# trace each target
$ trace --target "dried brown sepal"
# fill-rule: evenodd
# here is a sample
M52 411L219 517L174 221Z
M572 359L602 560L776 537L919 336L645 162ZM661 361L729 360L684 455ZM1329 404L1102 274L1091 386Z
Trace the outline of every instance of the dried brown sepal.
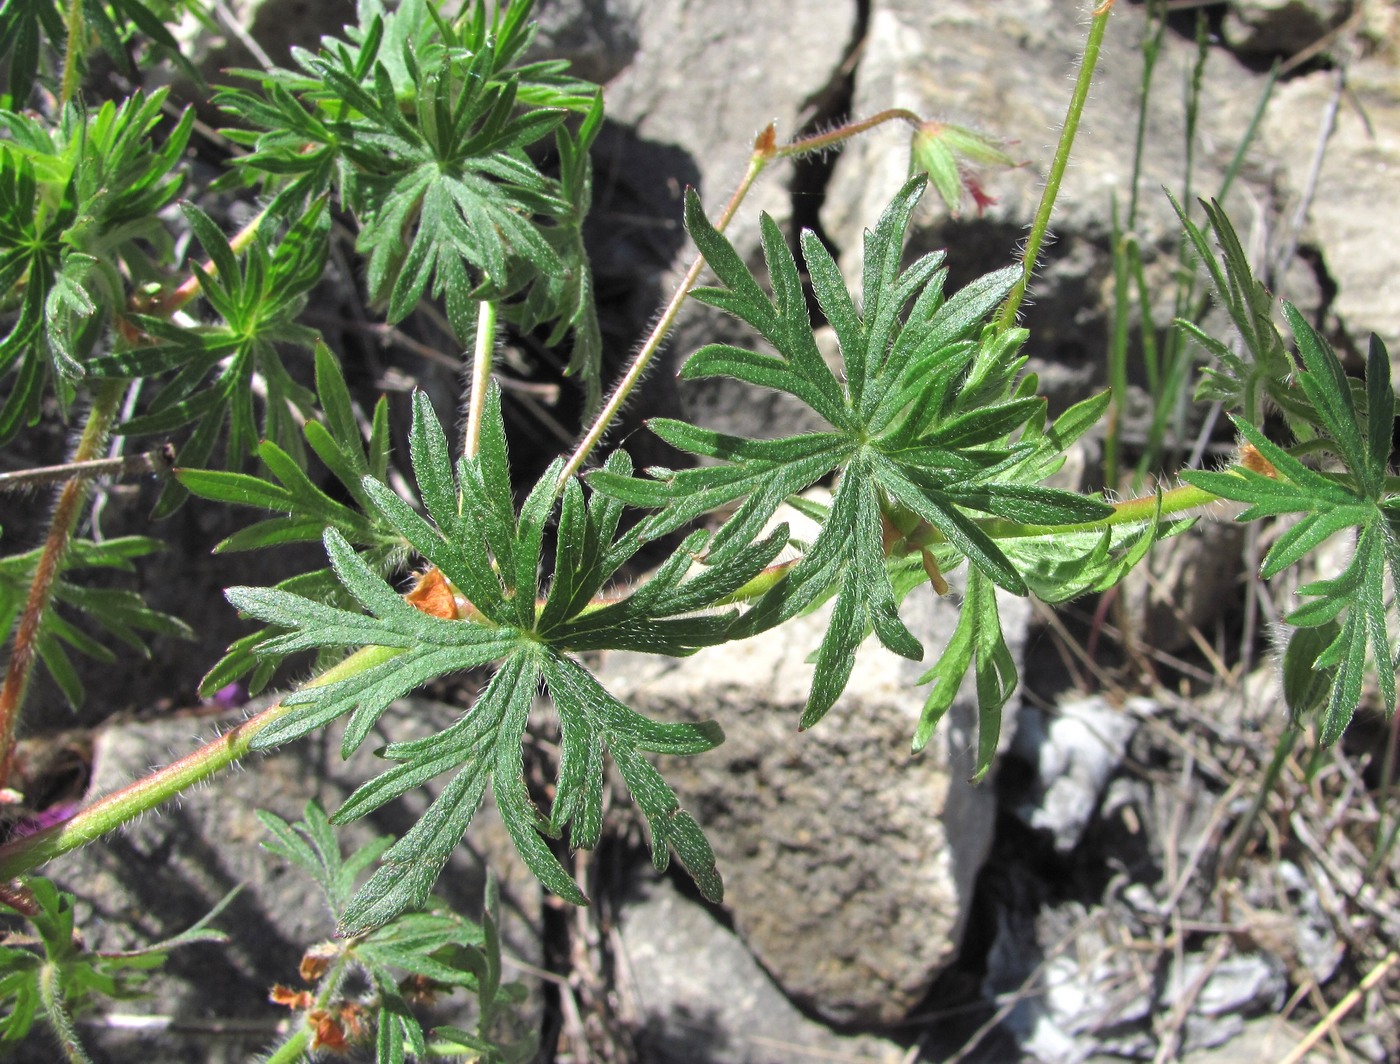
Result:
M339 956L340 947L331 942L324 942L312 946L305 951L299 966L299 976L307 983L317 982L329 968L332 962Z
M452 620L458 619L458 612L454 596L450 585L439 569L433 567L419 577L414 587L405 597L406 601L417 609L439 619Z
M776 133L774 124L770 123L755 139L753 150L755 155L763 157L771 156L775 152L776 142Z
M1278 471L1268 459L1256 448L1252 444L1244 443L1240 448L1238 464L1252 472L1273 479L1278 479Z
M308 1009L314 1004L314 998L310 991L297 991L280 984L275 984L269 994L269 999L272 1003L296 1010L303 1010Z

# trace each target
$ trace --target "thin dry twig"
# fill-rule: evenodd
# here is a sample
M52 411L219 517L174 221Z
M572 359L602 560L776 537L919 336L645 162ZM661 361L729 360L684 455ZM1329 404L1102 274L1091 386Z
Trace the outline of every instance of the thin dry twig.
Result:
M1400 953L1392 949L1362 980L1357 986L1347 993L1288 1055L1279 1064L1299 1064L1320 1041L1337 1027L1340 1022L1370 990L1377 986L1400 959Z
M1189 1017L1190 1011L1210 978L1227 955L1230 948L1230 940L1222 937L1217 940L1198 974L1183 990L1158 1032L1159 1042L1153 1064L1165 1064L1176 1059L1180 1043L1181 1031Z
M101 476L135 476L151 474L165 475L173 468L175 457L174 446L168 444L139 454L113 458L97 459L0 473L0 492L23 490L61 483L74 478L88 480Z

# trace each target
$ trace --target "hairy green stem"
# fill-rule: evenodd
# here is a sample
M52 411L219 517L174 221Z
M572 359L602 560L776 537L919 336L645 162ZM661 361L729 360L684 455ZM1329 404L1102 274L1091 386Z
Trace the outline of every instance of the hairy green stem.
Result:
M924 126L925 120L915 112L902 108L891 108L879 112L865 119L848 123L827 131L798 139L773 149L772 158L786 158L830 149L855 136L892 121L902 121L911 125L917 130Z
M63 822L0 847L0 882L27 872L45 862L95 840L207 778L248 754L253 737L297 708L279 702L183 758L99 800ZM366 646L303 685L302 689L318 687L352 677L403 652L401 648Z
M479 449L481 425L486 403L487 386L491 377L498 306L495 301L483 300L477 304L476 332L472 368L471 387L464 436L463 455L468 458L476 456Z
M558 481L558 490L562 491L569 478L579 472L590 454L603 437L645 374L653 358L673 326L679 312L705 265L704 256L697 254L648 336L633 358L632 362L567 461ZM924 120L914 112L899 107L882 111L871 117L777 146L771 124L756 139L747 170L715 224L715 230L723 233L757 179L771 161L830 149L854 136L891 121L902 121L920 127Z
M274 1051L261 1059L264 1064L301 1064L309 1047L311 1033L304 1021L298 1025L296 1030Z
M75 475L67 481L60 491L49 528L16 629L13 647L0 690L0 787L9 781L19 717L38 656L40 627L51 601L54 586L62 571L75 528L90 491L91 479ZM103 453L125 388L124 380L108 380L99 384L71 461L80 463L95 459Z
M568 459L559 477L556 491L561 491L570 478L580 471L592 450L601 440L645 374L652 360L674 324L679 312L705 265L704 256L697 254L661 314L652 330L633 359L627 370ZM723 232L757 178L772 157L773 148L762 146L764 137L760 137L745 174L715 225L716 231Z
M1011 539L1099 532L1114 526L1150 521L1159 513L1164 518L1220 502L1220 497L1192 485L1183 485L1160 494L1142 496L1115 504L1112 514L1100 520L1070 525L1030 525L999 519L978 522L983 531L995 539Z
M45 1016L57 1039L67 1060L72 1064L92 1064L78 1037L75 1025L66 1003L60 963L50 960L41 966L39 981L40 995Z
M86 29L83 11L83 0L70 0L66 15L66 33L65 50L59 100L59 112L76 97L80 83L82 63L82 42L86 35ZM23 101L17 101L16 106L20 106Z
M1001 328L1008 329L1014 326L1019 309L1038 261L1039 252L1044 241L1091 85L1113 0L1106 0L1094 12L1077 79L1055 154L1037 212L1025 246L1022 275L1003 305L998 322Z

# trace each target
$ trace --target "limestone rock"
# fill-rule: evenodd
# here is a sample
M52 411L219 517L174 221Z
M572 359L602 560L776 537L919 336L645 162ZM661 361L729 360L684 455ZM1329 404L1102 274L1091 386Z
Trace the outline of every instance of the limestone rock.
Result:
M606 88L607 113L612 120L631 127L641 138L676 145L697 160L705 205L716 215L746 169L754 139L771 121L781 137L791 136L804 119L804 109L834 78L852 40L856 19L855 0L799 0L793 3L747 5L741 16L727 0L654 0L642 6L638 49L632 62ZM754 247L758 209L786 218L789 199L782 166L765 175L750 196L730 235ZM681 189L675 189L678 216Z
M964 125L1010 142L1009 152L1027 165L986 176L985 191L998 200L978 216L969 211L951 220L932 194L926 195L914 240L917 251L948 248L951 288L1012 262L1035 212L1053 153L1087 30L1088 4L1052 0L926 3L921 0L874 0L856 81L852 113L863 117L891 107L905 107L923 116ZM1102 348L1111 304L1110 201L1125 212L1131 193L1144 18L1141 5L1119 4L1112 12L1093 90L1056 208L1048 247L1022 318L1031 331L1032 369L1050 369L1068 390L1056 402L1081 398L1101 376ZM1182 193L1184 127L1179 84L1195 58L1191 43L1167 33L1158 64L1140 180L1138 226L1150 272L1166 295L1180 227L1162 188ZM871 226L908 174L910 128L893 122L849 145L837 162L821 217L826 233L842 251L842 266L848 278L859 276L861 231ZM1195 190L1212 195L1260 96L1258 79L1228 57L1214 56L1205 79ZM1226 205L1249 217L1238 187ZM1172 313L1165 304L1157 317L1166 322Z
M699 905L686 900L665 879L644 884L624 904L619 929L620 955L640 1013L639 1053L653 1064L803 1064L823 1064L834 1059L894 1063L903 1059L903 1048L872 1036L840 1036L804 1016L774 985L736 935L722 926Z
M1100 695L1061 700L1052 713L1036 707L1025 707L1019 715L1012 752L1036 768L1035 791L1015 812L1031 828L1049 832L1059 853L1070 853L1078 844L1088 824L1098 810L1105 785L1122 764L1129 743L1142 717L1155 711L1155 704L1138 697L1129 707L1115 707Z
M571 74L602 84L617 76L635 57L640 46L640 23L646 4L641 0L538 0L532 15L538 26L535 44L535 53L548 58L569 60Z
M1396 195L1396 176L1400 171L1400 65L1379 56L1352 64L1347 74L1347 96L1339 108L1302 238L1303 243L1316 249L1322 271L1336 290L1323 325L1328 333L1364 356L1369 333L1376 332L1389 348L1393 365L1400 357L1400 288L1394 281L1400 274L1400 246L1385 236L1400 231L1400 195ZM1262 148L1279 161L1280 179L1293 202L1307 185L1321 125L1334 91L1335 75L1327 71L1297 78L1277 87L1261 130Z
M857 16L856 0L810 0L746 5L741 12L726 0L651 0L642 7L636 53L631 63L608 84L605 95L608 118L629 131L621 143L606 138L594 156L598 174L595 204L616 218L607 242L646 223L655 241L668 232L679 234L684 186L694 184L711 219L717 218L748 166L754 139L772 122L781 141L793 136L813 114L812 106L836 79L854 39ZM799 431L824 428L824 423L793 398L725 380L703 381L679 390L657 373L650 388L686 418L732 434L771 435L778 424ZM792 215L792 164L778 162L761 175L726 234L746 258L758 265L759 211L766 211L781 223ZM755 343L751 331L718 311L691 303L669 336L674 367L705 342ZM642 308L638 329L649 323L659 299L667 298L694 250L685 242L661 242L669 257L651 267L666 276L656 301ZM633 203L628 189L640 188Z

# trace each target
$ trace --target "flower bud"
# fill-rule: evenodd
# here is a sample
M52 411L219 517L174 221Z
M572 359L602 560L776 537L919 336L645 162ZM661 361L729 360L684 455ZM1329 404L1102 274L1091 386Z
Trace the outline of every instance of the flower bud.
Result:
M984 209L997 202L982 189L980 171L987 168L1014 168L1020 165L1004 151L1004 142L965 127L928 120L914 134L911 147L911 170L922 170L927 174L952 215L957 216L965 195L973 198L979 217Z

